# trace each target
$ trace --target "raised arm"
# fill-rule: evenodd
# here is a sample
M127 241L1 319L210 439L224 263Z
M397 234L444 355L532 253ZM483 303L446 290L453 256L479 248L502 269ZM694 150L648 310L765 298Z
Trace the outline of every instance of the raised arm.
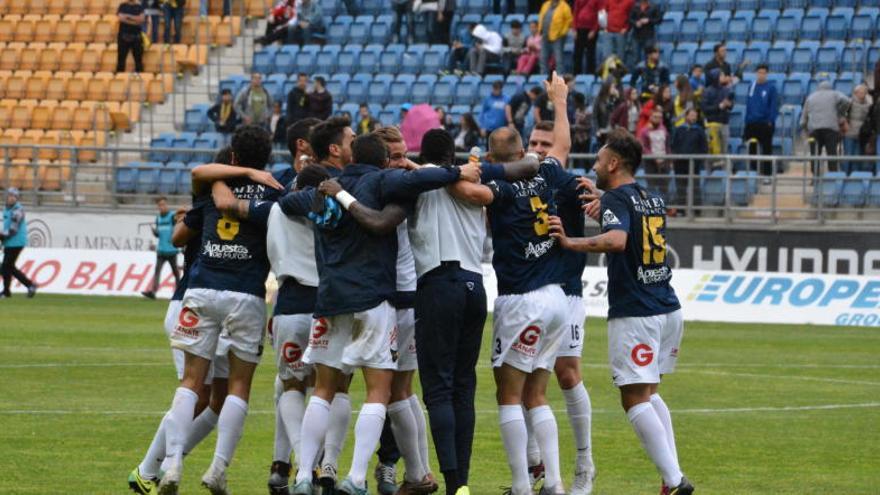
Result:
M419 194L445 186L461 179L475 182L479 181L480 173L480 164L469 164L458 167L424 167L417 170L407 171L399 169L393 169L385 171L382 180L381 197L383 204L395 202L406 202L415 200Z
M223 181L217 180L212 185L212 198L217 209L226 215L244 220L248 218L250 200L241 200L236 197L228 186Z
M557 75L555 71L550 82L545 81L545 88L550 99L554 106L554 143L546 155L556 158L564 166L568 159L569 153L571 149L571 140L570 125L568 120L567 105L568 87L562 78Z
M219 164L212 164L199 165L192 170L192 190L195 195L199 195L206 192L208 185L214 182L246 178L263 185L279 190L283 190L283 186L275 179L270 172L256 169Z
M325 195L336 198L358 223L368 231L376 235L386 235L394 232L397 227L406 217L406 210L398 204L392 203L385 205L381 211L369 207L359 202L351 194L344 190L337 180L328 180L321 183L318 190Z

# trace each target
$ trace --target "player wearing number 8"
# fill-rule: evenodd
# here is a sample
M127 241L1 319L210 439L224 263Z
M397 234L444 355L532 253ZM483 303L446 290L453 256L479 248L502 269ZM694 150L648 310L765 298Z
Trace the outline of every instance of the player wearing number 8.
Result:
M644 448L663 478L663 493L681 495L693 493L693 487L683 475L679 466L670 414L657 389L662 375L674 371L683 331L683 320L679 302L670 284L671 270L666 261L666 244L665 239L666 207L662 198L639 185L633 177L641 161L641 146L635 138L623 129L610 133L605 145L599 152L594 169L597 174L597 186L606 191L602 198L584 207L588 213L601 224L602 234L588 238L568 238L560 218L550 218L551 236L558 239L562 248L583 252L608 253L608 313L609 359L615 385L620 388L623 407Z

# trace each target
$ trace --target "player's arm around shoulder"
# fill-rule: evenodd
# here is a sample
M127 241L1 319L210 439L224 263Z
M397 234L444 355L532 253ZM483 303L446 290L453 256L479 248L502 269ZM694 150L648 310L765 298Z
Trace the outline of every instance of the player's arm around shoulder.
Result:
M369 232L376 235L387 235L393 233L397 227L408 216L405 208L395 203L388 203L380 211L370 207L357 200L352 194L345 190L337 180L328 180L321 183L318 190L327 196L336 199L349 213L356 222Z
M207 192L208 186L214 182L219 181L246 178L263 185L279 190L284 190L283 185L268 171L236 166L212 163L198 166L193 169L191 173L192 181L192 190L194 194L199 195Z

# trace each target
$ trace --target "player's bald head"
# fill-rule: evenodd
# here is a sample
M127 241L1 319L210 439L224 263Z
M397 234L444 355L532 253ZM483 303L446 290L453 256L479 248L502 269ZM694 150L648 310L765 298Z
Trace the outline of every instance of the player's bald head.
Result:
M523 156L523 149L522 138L516 130L507 127L503 127L497 129L490 134L488 142L488 157L494 162L499 163L515 161L519 159Z

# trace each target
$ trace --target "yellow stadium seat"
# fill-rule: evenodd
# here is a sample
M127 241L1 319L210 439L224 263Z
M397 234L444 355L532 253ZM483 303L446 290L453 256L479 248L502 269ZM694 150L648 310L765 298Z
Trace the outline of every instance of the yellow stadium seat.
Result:
M37 42L25 46L20 53L19 69L32 70L40 70L40 54L47 49L46 44L41 42Z
M19 129L6 129L0 136L0 144L5 145L17 145L23 134L23 130ZM10 149L10 153L9 158L13 158L12 157L13 150ZM3 152L4 154L0 156L5 159L5 149Z
M214 28L213 36L212 37L214 44L222 46L232 46L234 41L234 35L233 26L228 17L221 23L217 24Z
M12 15L22 15L30 13L29 10L29 1L16 0L9 3L6 13Z
M54 109L52 121L50 127L55 130L69 130L72 126L73 114L74 110L69 107L62 104L58 106Z
M39 184L39 188L44 191L61 191L63 187L63 183L69 180L70 174L70 166L68 161L54 161L50 163L40 163L38 174Z
M155 79L147 83L147 101L152 104L159 104L165 102L166 92L162 79Z
M87 12L90 14L101 15L105 14L114 10L116 6L119 2L109 2L106 0L89 0L87 4Z
M25 131L22 137L19 141L19 146L25 146L30 145L34 147L30 148L24 147L16 150L15 158L32 160L38 156L38 149L39 141L43 136L43 131L31 129Z
M5 97L5 93L6 81L10 75L7 71L0 71L0 99L4 98ZM1 126L0 126L1 129L3 127Z
M29 0L26 2L12 2L15 3L26 3L28 12L27 13L31 14L42 15L48 13L48 4L47 0Z
M128 100L129 88L129 82L127 77L116 77L107 83L106 90L106 95L105 97L106 101L119 102ZM127 76L127 74L118 74L121 76Z
M44 132L42 136L38 139L37 144L41 147L38 151L38 157L41 161L46 160L57 160L59 155L58 149L47 148L47 146L59 146L59 131L50 130Z
M81 70L81 60L86 46L82 43L71 43L61 50L58 70L73 72Z
M81 61L78 70L82 71L97 72L101 71L103 69L102 64L102 50L91 45L90 45L82 51Z
M35 23L34 27L33 40L39 42L45 42L47 43L55 41L55 36L57 25L60 20L59 16L46 16L40 21Z
M94 41L94 35L95 21L92 19L81 18L74 27L74 40L77 42L81 42L88 43Z
M28 79L26 85L25 98L38 100L45 99L48 82L48 77L42 76L34 76Z
M111 43L115 41L117 37L117 32L118 28L115 22L111 22L104 20L99 20L95 23L94 32L94 41L96 42Z
M117 46L114 42L114 44L108 45L106 49L100 52L101 57L100 70L106 72L114 72L116 68L118 55ZM133 67L133 57L129 56L126 62Z
M25 97L27 82L27 78L16 74L14 74L7 78L4 94L5 98L17 99L21 99Z
M0 128L4 129L9 128L11 121L11 108L4 106L0 106Z
M81 102L79 108L73 113L72 129L77 130L87 130L96 128L94 120L94 102Z
M86 99L87 91L87 83L90 78L85 78L74 75L74 76L70 78L67 85L66 98L67 100L78 101L82 101Z
M31 118L31 107L20 105L14 107L12 111L10 126L17 129L24 129L29 127Z
M69 13L68 3L67 0L47 0L48 3L47 8L47 13L52 14L63 15Z
M64 130L59 130L55 131L48 131L58 133L58 142L59 146L68 147L72 148L72 147L76 146L76 143L71 135L70 131ZM71 161L73 154L71 149L61 149L58 154L59 160Z
M0 41L7 42L14 41L15 23L7 17L2 17L0 20Z
M33 129L40 129L42 130L49 129L51 126L54 109L57 105L52 106L44 104L40 104L35 107L32 114L30 126Z
M265 0L245 0L246 6L246 14L250 17L261 17L265 16L268 9L268 7Z
M107 98L107 81L102 79L92 78L87 81L86 100L103 101Z
M67 98L67 86L69 79L73 76L68 72L56 72L52 78L48 80L46 88L46 99L59 101Z
M37 66L39 70L55 71L58 70L60 59L60 50L51 46L49 46L39 52L37 56Z
M12 167L9 180L11 186L26 190L33 188L34 180L34 168L29 159L14 159L12 162Z
M67 10L69 14L83 15L87 15L87 4L86 0L67 0L65 3L68 5Z
M127 91L128 95L127 100L140 103L146 101L147 87L147 76L151 76L153 75L145 73L146 74L126 74L127 77L123 77L128 83ZM121 74L117 74L116 80L120 79ZM152 81L152 77L148 78Z
M33 41L35 30L35 25L33 20L29 19L23 19L15 24L14 40L27 43Z
M114 128L111 114L107 105L101 102L95 102L92 113L93 119L93 126L88 129L94 129L98 131L109 131ZM73 124L76 126L76 117Z
M20 48L8 46L0 51L0 70L14 70L18 67L21 50Z
M144 54L143 63L144 61L144 72L155 73L161 72L161 67L163 47L165 45L158 44L154 44Z
M57 42L70 43L74 41L76 21L66 17L56 22L56 24L53 39Z

